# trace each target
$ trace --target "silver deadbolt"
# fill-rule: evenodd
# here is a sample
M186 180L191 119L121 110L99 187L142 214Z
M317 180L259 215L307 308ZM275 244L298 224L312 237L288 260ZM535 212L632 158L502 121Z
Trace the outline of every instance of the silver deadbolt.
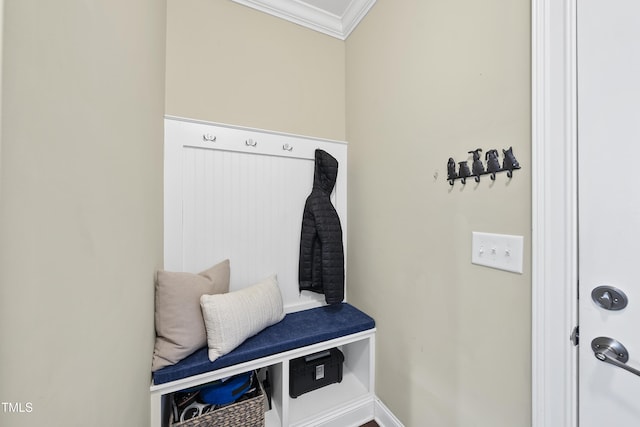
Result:
M614 287L605 285L597 287L592 290L591 296L594 302L602 308L615 311L624 309L627 305L628 301L627 297L624 292Z

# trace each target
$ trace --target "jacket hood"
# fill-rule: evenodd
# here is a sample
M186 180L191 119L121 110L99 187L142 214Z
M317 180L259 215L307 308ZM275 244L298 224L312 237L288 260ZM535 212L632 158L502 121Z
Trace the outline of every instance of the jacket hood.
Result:
M323 150L316 149L315 154L315 164L313 189L320 189L329 195L332 192L336 182L338 171L338 161L328 153Z

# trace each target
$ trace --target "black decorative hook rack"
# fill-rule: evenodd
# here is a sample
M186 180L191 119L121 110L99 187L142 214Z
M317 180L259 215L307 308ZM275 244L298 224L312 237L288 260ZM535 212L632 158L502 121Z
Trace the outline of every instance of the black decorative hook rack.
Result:
M473 161L471 169L469 169L468 161L464 161L458 162L458 170L456 173L456 163L453 158L449 158L447 166L447 180L452 187L457 179L465 186L467 178L474 177L475 181L480 182L481 175L490 175L491 180L495 180L498 172L506 172L508 177L512 178L514 170L521 168L513 153L512 146L508 150L503 149L503 161L500 165L498 150L494 149L489 150L485 153L486 169L481 156L482 149L480 148L467 152L473 156Z

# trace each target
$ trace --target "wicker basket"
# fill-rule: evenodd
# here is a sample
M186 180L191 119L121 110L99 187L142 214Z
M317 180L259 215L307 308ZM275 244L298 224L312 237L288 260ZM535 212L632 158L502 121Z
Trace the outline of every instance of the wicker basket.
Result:
M194 418L181 422L174 422L171 415L170 427L263 427L265 424L264 418L265 406L265 393L259 381L259 392L257 396L235 403L220 408Z

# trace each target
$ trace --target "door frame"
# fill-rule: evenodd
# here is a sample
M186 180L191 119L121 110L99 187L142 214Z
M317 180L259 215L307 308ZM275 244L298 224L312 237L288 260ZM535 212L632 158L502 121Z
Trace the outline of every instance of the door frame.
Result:
M577 282L578 278L577 223L577 139L576 16L577 0L532 0L531 8L532 148L532 368L532 427L578 426L577 348L570 343L569 338L573 327L577 325Z

